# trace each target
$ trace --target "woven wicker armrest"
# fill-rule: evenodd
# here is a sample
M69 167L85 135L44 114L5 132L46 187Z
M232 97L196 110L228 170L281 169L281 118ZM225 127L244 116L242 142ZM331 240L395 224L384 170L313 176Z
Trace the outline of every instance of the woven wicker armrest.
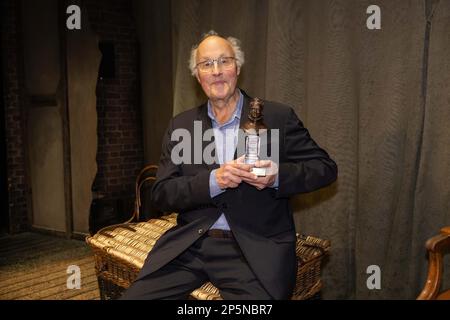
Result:
M85 239L94 252L96 270L102 299L114 299L119 297L124 289L128 288L135 279L145 260L158 238L165 232L176 225L176 213L161 218L137 223L128 223L110 226L102 229L94 235ZM292 299L308 299L320 291L322 284L320 277L320 272L322 259L329 250L330 246L330 241L309 236L305 237L297 235L297 249L298 263L297 282ZM209 282L190 293L192 297L201 300L210 300L221 299L218 289Z

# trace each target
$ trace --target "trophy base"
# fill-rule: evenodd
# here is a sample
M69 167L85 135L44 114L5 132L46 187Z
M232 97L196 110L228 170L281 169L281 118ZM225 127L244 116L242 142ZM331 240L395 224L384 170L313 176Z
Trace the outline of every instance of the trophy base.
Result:
M251 172L257 176L266 176L266 169L264 168L259 168L253 167L251 171Z

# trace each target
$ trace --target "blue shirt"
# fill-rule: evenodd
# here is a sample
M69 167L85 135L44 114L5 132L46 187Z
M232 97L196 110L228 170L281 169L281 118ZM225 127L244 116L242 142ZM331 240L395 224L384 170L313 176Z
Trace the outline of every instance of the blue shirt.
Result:
M233 160L238 138L239 125L243 106L243 95L239 90L239 98L237 105L233 114L227 122L223 124L219 124L213 112L212 107L209 100L207 105L208 111L208 115L212 122L212 126L214 133L215 142L217 159L218 159L220 164L223 164L232 160ZM212 198L226 191L225 189L220 189L215 178L216 169L211 171L209 182L211 199ZM224 214L222 213L216 222L211 227L211 229L231 230ZM272 187L276 188L278 185L278 175L274 184Z
M212 107L209 100L207 105L208 111L208 115L212 122L212 126L214 133L215 142L217 159L221 165L234 159L234 154L237 144L237 140L239 127L243 104L243 95L239 90L239 98L237 105L233 114L227 122L223 124L219 124L213 112ZM222 190L218 185L215 177L216 169L211 171L209 182L211 199L225 191L225 189ZM224 214L222 213L218 220L212 225L211 229L217 229L230 230L230 228Z

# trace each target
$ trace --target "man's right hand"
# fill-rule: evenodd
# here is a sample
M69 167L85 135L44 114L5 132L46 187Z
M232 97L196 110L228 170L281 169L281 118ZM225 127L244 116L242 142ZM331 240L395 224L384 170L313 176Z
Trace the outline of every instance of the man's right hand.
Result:
M220 168L216 170L215 178L218 185L221 189L231 188L235 188L243 181L242 178L245 178L251 180L257 180L257 176L250 171L253 165L241 163L243 162L238 159L223 164Z

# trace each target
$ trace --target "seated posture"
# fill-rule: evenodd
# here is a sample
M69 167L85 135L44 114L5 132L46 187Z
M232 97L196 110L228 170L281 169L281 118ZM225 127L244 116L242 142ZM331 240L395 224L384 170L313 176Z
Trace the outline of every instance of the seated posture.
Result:
M236 38L224 38L210 31L191 52L190 68L208 98L205 104L177 115L170 122L163 140L162 151L156 179L152 191L152 201L161 211L178 212L177 225L161 236L148 256L134 283L125 292L121 299L186 299L192 291L209 281L218 288L223 299L289 299L295 284L297 268L296 253L296 232L289 198L295 194L313 191L333 183L337 176L337 166L325 151L316 144L291 107L269 101L255 100L258 106L250 111L251 98L241 89L237 88L237 82L244 60L244 55ZM247 140L241 132L250 119L254 127L257 122L264 123L265 129L259 133L260 142L240 148L240 144ZM255 160L255 154L261 158ZM246 161L251 158L256 161Z

